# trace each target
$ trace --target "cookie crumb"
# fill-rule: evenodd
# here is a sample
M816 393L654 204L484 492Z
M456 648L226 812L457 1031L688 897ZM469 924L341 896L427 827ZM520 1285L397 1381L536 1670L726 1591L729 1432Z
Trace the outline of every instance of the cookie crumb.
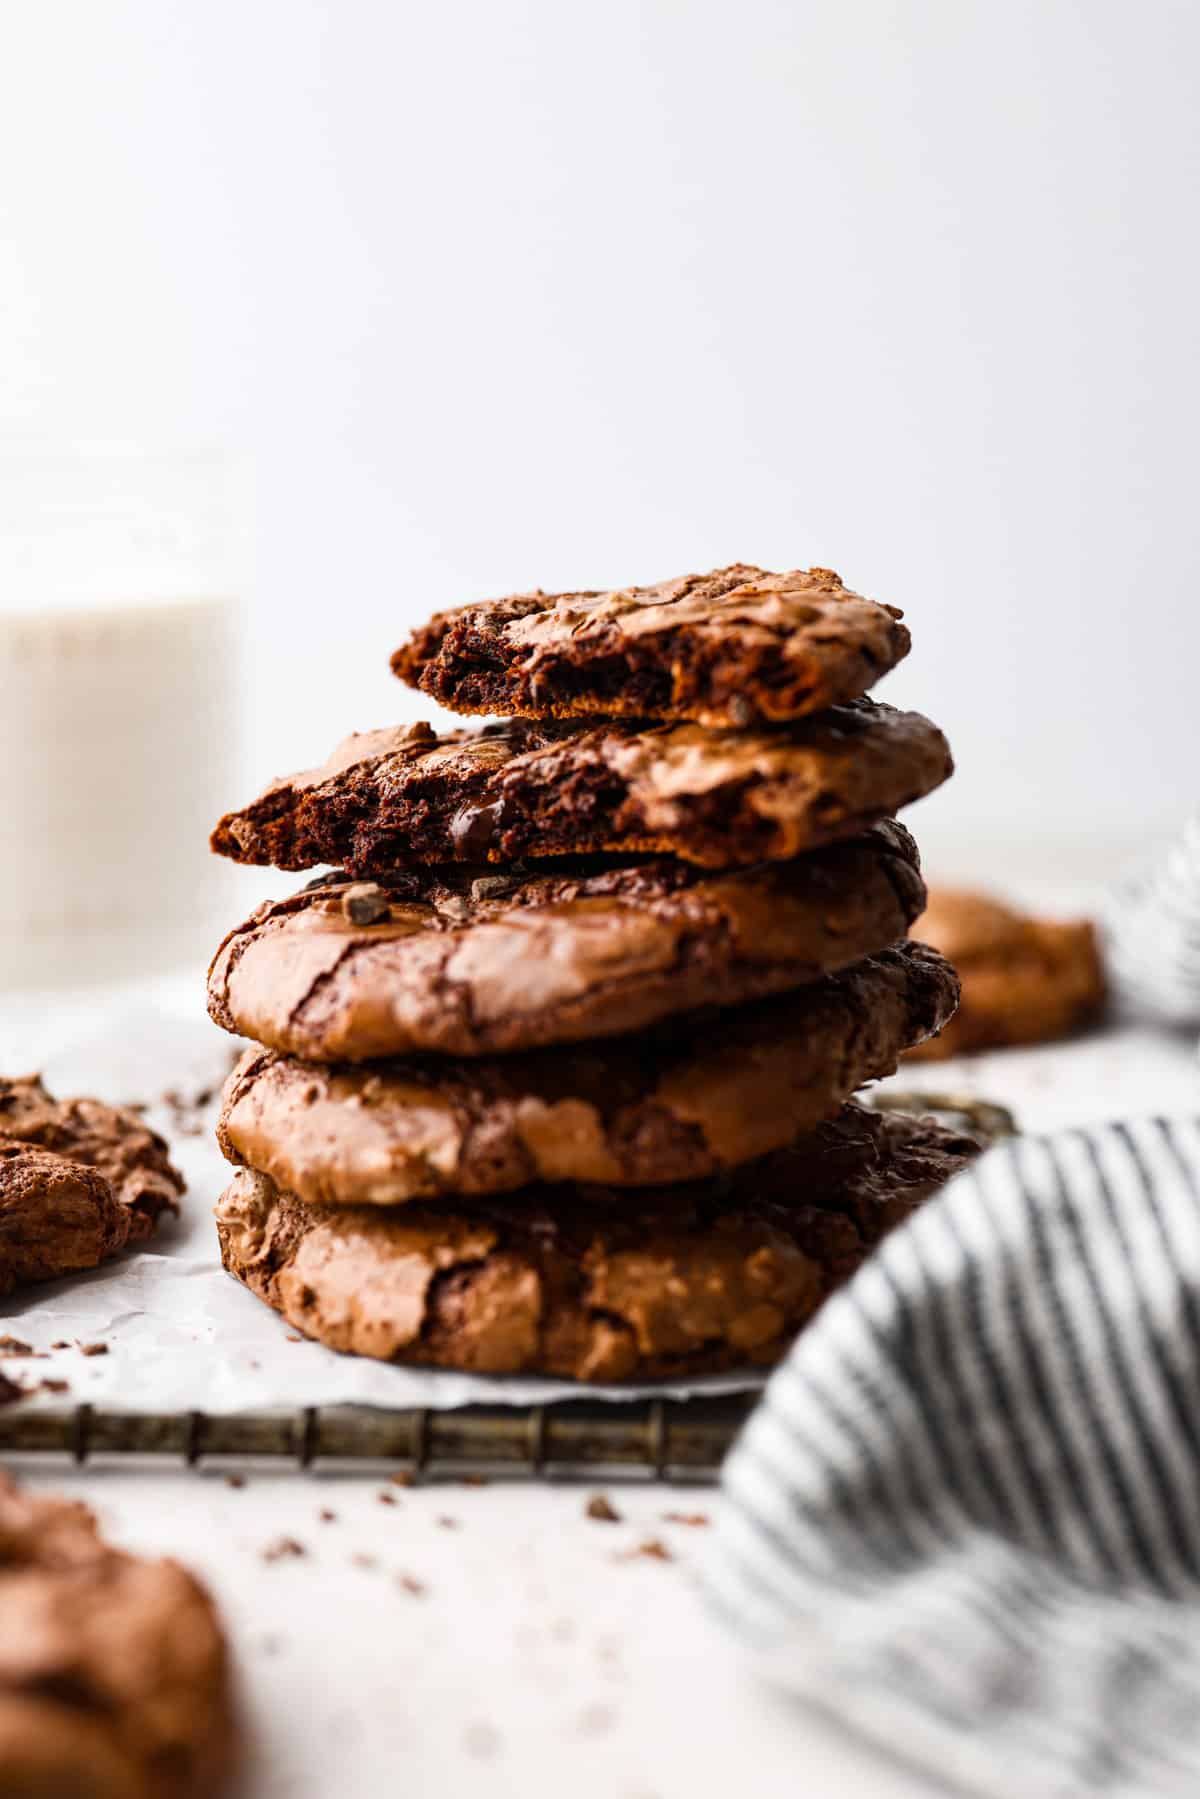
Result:
M396 1497L395 1494L385 1489L377 1493L376 1497L378 1503L390 1506L396 1506L399 1502Z
M616 1559L622 1561L630 1561L642 1558L670 1562L675 1559L674 1554L662 1540L657 1538L648 1538L633 1548L618 1555Z
M709 1526L710 1521L709 1515L700 1512L688 1513L678 1511L670 1511L662 1514L663 1521L694 1528Z
M422 1597L426 1595L428 1590L426 1584L413 1575L406 1573L402 1573L396 1576L396 1584L404 1591L415 1597Z
M285 1333L285 1341L292 1343L299 1343L305 1340L302 1335L293 1333Z
M325 1523L337 1521L338 1514L332 1509L325 1507L319 1509L318 1514L318 1519Z
M80 1343L78 1347L81 1354L87 1358L103 1356L109 1354L109 1348L106 1343L98 1341L89 1343Z
M585 1507L585 1516L592 1520L613 1523L623 1522L622 1517L605 1494L595 1494L588 1501Z
M362 1552L356 1552L351 1557L351 1563L354 1567L364 1570L375 1570L378 1566L378 1558L373 1555Z
M235 1490L244 1488L247 1484L245 1476L239 1473L230 1473L225 1476L225 1483L227 1487Z
M265 1547L261 1552L261 1559L265 1562L272 1563L286 1559L304 1557L307 1553L305 1546L293 1537L281 1536Z
M460 1522L457 1518L447 1515L439 1515L436 1521L439 1527L448 1530L457 1530L460 1526Z
M51 1343L51 1349L56 1351L68 1349L73 1346L67 1341L63 1340L58 1340Z
M49 1377L41 1380L38 1384L41 1389L53 1394L65 1393L70 1391L70 1384L66 1379Z

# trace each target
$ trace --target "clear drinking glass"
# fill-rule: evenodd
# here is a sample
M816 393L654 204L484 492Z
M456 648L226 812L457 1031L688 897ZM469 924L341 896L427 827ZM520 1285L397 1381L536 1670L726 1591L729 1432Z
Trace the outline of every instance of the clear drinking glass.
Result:
M0 764L5 788L0 810L0 990L125 979L194 963L200 971L228 921L228 882L207 847L208 832L235 792L239 706L237 573L241 555L233 467L222 458L105 451L56 455L0 450Z

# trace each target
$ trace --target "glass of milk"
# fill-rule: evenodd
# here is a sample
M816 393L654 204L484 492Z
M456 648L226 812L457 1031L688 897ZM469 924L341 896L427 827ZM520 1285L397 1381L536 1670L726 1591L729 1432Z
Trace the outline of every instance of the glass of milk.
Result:
M0 991L140 978L175 968L203 969L229 919L227 882L206 841L218 814L237 800L238 620L234 596L240 549L234 525L234 471L225 460L204 456L158 456L114 450L58 455L0 447L0 959Z

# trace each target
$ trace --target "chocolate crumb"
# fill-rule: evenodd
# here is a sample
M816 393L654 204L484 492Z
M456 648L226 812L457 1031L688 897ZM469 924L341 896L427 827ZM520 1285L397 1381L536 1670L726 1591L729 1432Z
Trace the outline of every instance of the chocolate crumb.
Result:
M307 1551L303 1544L291 1537L281 1536L261 1550L261 1559L265 1562L272 1563L289 1558L298 1558L306 1555Z
M669 1562L675 1559L672 1551L659 1538L648 1538L633 1548L618 1555L616 1559L624 1562L643 1558Z
M611 1503L607 1496L597 1493L589 1499L585 1507L585 1516L591 1520L613 1523L622 1523L622 1516Z
M40 1389L53 1394L60 1394L70 1391L70 1386L67 1380L59 1378L45 1378L38 1383Z
M298 1343L305 1340L301 1335L293 1333L285 1333L285 1341L292 1343Z
M0 1355L30 1357L37 1353L31 1345L14 1336L6 1335L0 1337Z
M428 1590L426 1584L411 1574L403 1573L396 1577L398 1586L403 1590L413 1596L418 1597L425 1596Z
M333 1510L324 1506L318 1512L318 1517L320 1521L325 1523L332 1522L337 1520L338 1514Z
M358 883L348 888L342 896L341 905L344 916L352 923L366 925L376 922L389 913L390 909L387 897L379 886L372 883Z
M677 1511L670 1511L662 1514L663 1521L689 1527L705 1527L709 1525L710 1519L708 1515L700 1512L688 1513Z
M93 1342L91 1343L80 1343L78 1346L81 1354L86 1357L106 1356L109 1352L108 1344L101 1342Z
M225 1476L225 1484L232 1489L243 1489L247 1484L245 1476L239 1473L231 1473Z
M64 1350L73 1346L65 1340L58 1340L53 1342L50 1346L52 1350Z
M394 1506L398 1504L398 1500L394 1494L386 1490L382 1490L376 1496L379 1503L390 1506Z

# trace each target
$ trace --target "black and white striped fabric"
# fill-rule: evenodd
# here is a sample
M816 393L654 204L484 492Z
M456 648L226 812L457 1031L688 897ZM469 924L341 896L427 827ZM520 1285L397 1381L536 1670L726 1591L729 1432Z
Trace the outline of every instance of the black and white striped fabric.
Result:
M707 1591L722 1618L773 1678L958 1790L1012 1799L1119 1799L1200 1794L1200 1120L1134 1122L1011 1141L989 1151L892 1237L822 1312L772 1379L725 1467L725 1498L707 1566Z
M1116 890L1104 910L1101 932L1112 993L1125 1012L1181 1025L1200 1025L1200 818L1197 814L1159 864Z

